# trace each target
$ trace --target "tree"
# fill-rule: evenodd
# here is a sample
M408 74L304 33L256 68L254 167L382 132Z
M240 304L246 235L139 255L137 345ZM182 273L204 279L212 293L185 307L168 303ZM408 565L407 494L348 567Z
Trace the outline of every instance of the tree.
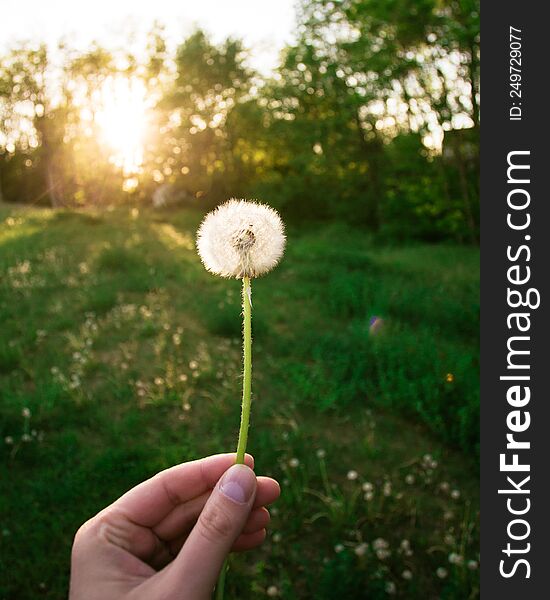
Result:
M176 72L173 85L160 105L164 112L164 125L162 129L165 139L163 170L157 169L153 174L159 183L165 179L176 181L187 194L202 197L209 197L209 203L214 204L229 195L235 193L235 187L239 185L238 134L232 125L238 122L230 117L240 103L245 101L250 92L253 74L244 64L245 53L240 42L229 39L219 46L211 44L202 31L197 31L178 47L175 59Z

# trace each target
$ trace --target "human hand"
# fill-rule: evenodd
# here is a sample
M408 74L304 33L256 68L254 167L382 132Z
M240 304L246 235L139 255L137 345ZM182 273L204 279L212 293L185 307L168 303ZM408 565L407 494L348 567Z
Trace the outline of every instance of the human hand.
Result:
M224 560L230 550L239 551L254 548L263 542L270 517L266 506L276 500L280 493L279 483L269 477L256 477L252 470L253 458L246 454L245 465L234 465L236 454L221 454L178 465L162 472L132 489L83 525L76 534L72 550L70 591L69 600L201 600L210 598Z

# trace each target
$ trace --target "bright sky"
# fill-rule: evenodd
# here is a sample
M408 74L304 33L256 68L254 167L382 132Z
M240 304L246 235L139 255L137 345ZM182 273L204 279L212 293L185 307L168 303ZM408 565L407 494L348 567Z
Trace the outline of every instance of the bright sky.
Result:
M292 39L295 0L0 0L0 49L17 40L44 40L53 45L62 37L66 38L70 45L84 49L93 39L111 48L126 46L127 35L132 32L137 50L143 47L144 34L157 19L165 24L169 43L175 46L197 25L209 32L216 43L230 36L241 37L252 51L251 64L264 72L276 65L279 50Z

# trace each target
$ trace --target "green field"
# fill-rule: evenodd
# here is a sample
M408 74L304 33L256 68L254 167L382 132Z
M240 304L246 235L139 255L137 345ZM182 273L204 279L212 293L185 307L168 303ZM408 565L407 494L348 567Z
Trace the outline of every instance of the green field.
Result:
M379 245L359 231L339 224L288 230L288 253L274 273L253 283L254 397L249 449L256 457L257 472L279 478L283 493L273 512L269 537L262 549L234 558L227 584L227 598L265 598L268 587L276 586L280 598L474 598L478 596L478 412L479 250L452 245ZM124 208L100 212L0 208L0 542L0 599L66 598L72 537L80 524L137 482L172 464L235 448L240 407L240 283L213 277L202 268L194 249L194 234L202 216L190 211L156 212ZM384 321L374 333L368 324L375 315Z

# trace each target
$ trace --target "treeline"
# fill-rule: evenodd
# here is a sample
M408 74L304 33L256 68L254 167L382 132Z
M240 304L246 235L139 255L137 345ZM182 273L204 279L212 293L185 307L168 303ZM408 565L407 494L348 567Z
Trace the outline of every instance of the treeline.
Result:
M241 42L231 39L215 46L202 31L196 31L172 52L168 51L161 25L155 25L149 35L145 59L93 45L87 52L76 52L62 45L54 51L23 44L0 56L0 201L50 204L54 206L110 204L126 200L211 206L231 196L258 197L279 208L290 221L303 222L342 218L388 236L476 241L478 236L479 66L479 11L478 0L304 0L298 9L296 43L282 51L279 68L267 78L252 70ZM132 129L120 131L131 141L108 144L109 122L101 124L111 94L115 99L121 78L125 79L129 101L141 96L146 122L139 146L131 147Z

